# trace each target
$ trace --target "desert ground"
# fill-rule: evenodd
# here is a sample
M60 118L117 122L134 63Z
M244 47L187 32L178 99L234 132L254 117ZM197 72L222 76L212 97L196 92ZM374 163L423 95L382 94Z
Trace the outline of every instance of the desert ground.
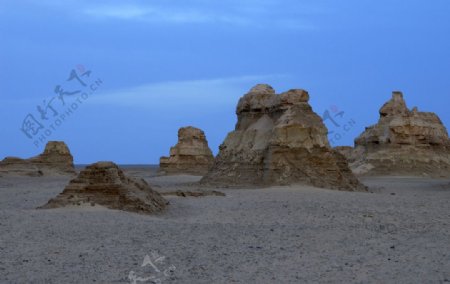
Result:
M143 215L91 206L44 210L35 208L44 204L63 190L71 177L0 177L0 283L421 283L444 283L450 281L450 180L403 177L373 177L360 179L370 188L370 193L336 191L300 185L257 189L210 188L223 192L226 196L186 197L164 196L171 203L165 212L155 215ZM177 190L198 190L198 176L157 176L155 167L124 167L127 175L144 178L156 190L162 193Z

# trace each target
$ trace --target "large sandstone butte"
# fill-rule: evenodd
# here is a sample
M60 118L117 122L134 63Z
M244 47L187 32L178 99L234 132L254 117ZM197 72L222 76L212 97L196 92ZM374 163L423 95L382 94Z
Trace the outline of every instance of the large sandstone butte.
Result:
M51 199L48 203L39 209L45 209L56 208L68 206L93 205L100 205L108 208L145 214L155 213L163 210L167 203L161 195L155 191L142 179L132 179L124 175L123 171L115 164L111 162L98 162L87 167L81 171L77 178L71 180L62 193L55 198Z
M178 132L178 143L170 149L170 157L160 157L160 171L169 174L183 174L204 175L212 165L214 161L214 157L208 145L204 132L200 129L191 126L180 128Z
M59 175L72 174L76 174L73 162L73 158L66 144L61 141L49 141L47 144L43 153L35 157L28 159L24 159L13 157L6 157L4 160L0 161L0 174L27 176Z
M250 187L257 186L286 185L298 183L307 184L319 187L354 191L367 189L356 178L348 167L346 159L330 147L327 137L328 132L320 116L313 112L312 108L309 104L309 94L303 90L293 90L277 95L271 86L262 84L254 87L243 97L239 101L236 112L238 119L235 130L228 135L220 147L220 151L213 166L200 182L205 185Z
M378 123L367 128L355 141L355 148L350 152L345 148L340 150L346 153L351 167L356 174L367 175L396 175L442 177L450 177L450 142L446 128L436 114L428 112L419 112L416 106L411 111L407 106L401 92L393 92L392 98L382 106Z

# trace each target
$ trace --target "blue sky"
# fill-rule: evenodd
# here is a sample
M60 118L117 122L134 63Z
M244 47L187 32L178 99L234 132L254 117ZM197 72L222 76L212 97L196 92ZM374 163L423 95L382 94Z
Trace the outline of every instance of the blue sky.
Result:
M294 87L309 90L312 108L321 115L328 109L332 115L342 110L346 115L335 118L340 127L327 120L329 129L342 137L333 141L333 145L351 145L355 137L378 119L378 110L390 97L393 90L402 90L410 107L418 105L420 110L437 112L446 126L450 125L449 103L450 87L450 0L421 1L379 0L306 1L300 0L234 0L214 1L198 0L112 1L0 0L0 127L3 141L0 145L0 159L6 156L29 157L42 152L43 142L35 145L36 137L28 138L21 129L28 113L41 120L36 106L51 105L59 115L99 78L102 83L85 99L77 103L78 108L52 131L47 140L65 140L78 163L90 163L102 160L110 160L120 163L157 163L160 156L168 154L169 147L176 143L178 127L189 125L204 129L214 154L229 131L233 130L236 122L235 107L239 98L257 83L269 83L280 93ZM66 97L65 107L54 91L57 84L67 91L81 90L78 94ZM90 69L90 75L81 78L87 86L78 85L76 80L67 81L72 69L80 74ZM54 113L47 108L49 119L41 124L51 123ZM342 127L353 120L347 132Z

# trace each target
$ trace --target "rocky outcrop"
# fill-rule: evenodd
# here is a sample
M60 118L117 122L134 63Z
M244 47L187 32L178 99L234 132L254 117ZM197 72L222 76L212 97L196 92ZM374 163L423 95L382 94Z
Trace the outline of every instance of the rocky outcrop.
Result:
M353 152L353 147L349 146L338 146L334 148L335 150L348 159L350 158Z
M155 191L142 179L132 179L124 175L121 169L115 164L111 162L98 162L87 167L81 171L77 178L73 179L66 187L63 192L43 206L39 209L46 209L70 206L79 206L86 205L91 206L100 205L108 208L145 214L155 213L163 210L167 203L161 195Z
M214 157L208 145L204 132L200 129L191 126L180 128L178 132L178 143L170 149L170 157L160 157L160 171L167 174L181 174L204 175L212 165L214 160Z
M257 85L239 100L236 112L238 119L234 132L229 133L222 145L213 166L200 182L206 185L229 186L260 186L283 185L302 183L320 187L347 190L365 190L364 186L357 180L350 170L344 157L330 147L327 137L327 130L320 116L314 113L309 103L309 94L303 90L293 90L277 95L272 87L268 85Z
M24 159L13 157L8 157L0 162L0 173L4 175L34 176L76 174L73 162L73 158L66 144L60 141L49 141L47 144L43 153L35 157L28 159Z
M440 177L450 177L450 142L446 128L436 114L428 112L420 112L417 107L409 110L401 92L394 92L391 99L380 108L380 117L378 123L367 128L355 141L355 147L348 157L351 167L355 173L366 175L398 175Z

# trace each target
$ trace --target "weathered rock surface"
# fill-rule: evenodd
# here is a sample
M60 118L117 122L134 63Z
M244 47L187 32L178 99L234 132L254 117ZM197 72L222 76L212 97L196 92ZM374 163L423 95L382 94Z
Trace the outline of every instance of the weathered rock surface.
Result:
M353 147L349 146L338 146L333 149L335 150L348 159L350 158L353 152Z
M353 171L358 174L369 175L397 175L443 177L450 177L450 142L446 128L436 114L428 112L420 112L416 107L409 111L401 92L394 92L391 99L380 108L380 118L377 124L369 127L355 140L355 147L347 156Z
M45 205L39 208L41 209L60 208L58 207L89 205L93 206L98 205L113 209L128 211L145 214L155 213L163 210L167 203L163 197L157 192L152 189L143 179L132 179L127 177L117 165L111 162L98 162L87 167L81 171L77 178L73 179L66 187L63 192L56 197L52 199Z
M13 157L6 157L4 160L0 161L0 173L4 175L34 176L76 174L72 156L69 149L65 143L60 141L49 141L47 144L43 153L35 157L28 159L24 159Z
M170 157L160 157L160 171L169 174L181 174L204 175L212 165L214 161L214 157L208 145L204 132L200 129L191 126L180 128L178 132L178 143L170 149Z
M203 190L191 191L178 190L174 191L164 192L160 194L164 196L169 196L188 197L196 197L215 196L227 196L222 192L221 192L213 190Z
M239 118L234 131L229 133L222 145L213 166L200 182L206 185L229 186L260 186L283 185L302 183L320 187L347 190L365 190L364 186L357 180L349 168L345 158L336 151L332 150L327 139L327 130L321 118L314 112L309 104L309 94L303 90L293 90L277 95L272 87L268 85L257 85L238 101L236 113Z

